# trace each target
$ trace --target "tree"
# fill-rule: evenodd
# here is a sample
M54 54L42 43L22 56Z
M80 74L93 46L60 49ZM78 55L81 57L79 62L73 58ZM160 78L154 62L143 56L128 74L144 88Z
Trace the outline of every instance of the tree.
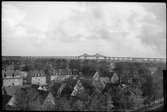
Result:
M15 99L16 97L16 106L20 108L22 110L27 110L28 108L28 102L27 104L28 100L26 96L25 98L26 93L25 89L21 88L17 89L16 92L15 97L16 95Z
M73 110L76 111L83 111L85 107L84 103L82 102L84 101L78 100L75 102L74 102L73 106Z
M57 96L57 92L61 85L61 83L55 82L54 81L52 85L50 85L49 90L53 95L55 98Z
M79 60L71 60L69 63L69 68L72 69L76 69L80 70L80 64Z
M105 95L106 103L106 110L108 111L112 111L112 110L114 107L112 98L111 94L107 93L103 94Z
M96 94L92 96L92 99L89 105L89 110L92 111L106 111L107 109L106 105L107 107L106 103L107 104L106 100L107 102L106 97L106 96L102 94Z
M163 74L161 69L159 67L157 70L152 76L153 77L152 82L153 83L152 86L153 91L153 95L155 99L162 98L163 96L163 82L164 78L163 80Z
M37 102L37 101L39 98L39 94L35 88L30 87L26 87L24 88L19 88L16 92L16 99L17 105L16 103L17 107L18 107L22 110L31 110L35 109L37 107L41 107L38 105L33 105L32 107L33 102ZM41 109L39 108L37 108L37 109Z
M71 109L72 111L71 100L67 100L64 102L63 109L65 111L71 111Z

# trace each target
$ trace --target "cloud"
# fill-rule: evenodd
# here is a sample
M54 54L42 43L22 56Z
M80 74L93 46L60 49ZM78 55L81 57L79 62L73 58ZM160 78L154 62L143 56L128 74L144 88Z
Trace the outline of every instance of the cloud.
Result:
M143 57L165 57L166 55L165 37L166 31L165 20L163 23L165 24L159 24L158 14L149 10L145 4L129 3L88 2L79 2L81 3L73 2L67 3L59 2L3 2L3 24L2 28L3 40L3 54L6 55L73 55L79 55L85 52L92 54L97 52L105 55L112 56L120 56ZM163 10L164 12L164 9L159 8L157 12Z

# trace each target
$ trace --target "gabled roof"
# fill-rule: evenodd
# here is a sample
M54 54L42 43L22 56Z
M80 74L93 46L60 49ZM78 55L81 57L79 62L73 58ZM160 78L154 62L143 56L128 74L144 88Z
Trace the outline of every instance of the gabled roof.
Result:
M112 84L113 83L116 83L119 79L118 75L115 73L114 73L111 79Z
M75 84L74 89L71 94L73 96L74 96L81 93L84 89L84 87L81 82L82 81L78 80L76 86Z
M50 92L46 91L38 90L40 97L40 103L43 104L46 98L49 93Z
M99 72L95 72L94 76L93 77L94 80L99 80L100 77Z
M42 90L42 88L43 87L39 86L38 90Z
M66 84L67 83L65 83L61 84L61 85L57 92L57 95L60 96L63 89L65 88Z
M89 92L88 94L92 94L94 92L95 88L93 84L92 85L92 80L82 79L79 80L81 81L82 85L87 92ZM87 91L87 90L88 90L89 91Z
M44 104L53 103L51 104L55 105L55 99L52 93L50 91L49 93L44 101L43 105Z
M16 100L16 96L15 95L9 100L8 105L13 106L15 106Z
M2 95L2 101L3 107L9 102L12 97L13 96L7 95Z

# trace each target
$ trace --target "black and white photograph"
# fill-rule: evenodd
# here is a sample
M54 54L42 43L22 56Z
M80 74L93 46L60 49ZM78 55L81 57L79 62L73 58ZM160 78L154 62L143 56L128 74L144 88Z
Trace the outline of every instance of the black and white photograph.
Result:
M163 73L166 69L166 2L85 2L73 1L69 2L53 1L2 1L1 4L1 54L2 65L1 86L1 102L2 106L1 110L6 111L87 111L130 112L163 112L165 99L164 88L164 80Z

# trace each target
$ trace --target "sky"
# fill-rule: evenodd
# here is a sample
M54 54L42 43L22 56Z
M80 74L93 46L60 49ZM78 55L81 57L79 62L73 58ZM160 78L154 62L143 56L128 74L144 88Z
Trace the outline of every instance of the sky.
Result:
M76 56L80 55L84 53L93 54L98 53L106 56L117 57L141 57L166 58L166 3L148 3L146 2L142 3L132 2L134 3L122 2L2 2L2 34L1 38L2 42L2 55L5 56Z

